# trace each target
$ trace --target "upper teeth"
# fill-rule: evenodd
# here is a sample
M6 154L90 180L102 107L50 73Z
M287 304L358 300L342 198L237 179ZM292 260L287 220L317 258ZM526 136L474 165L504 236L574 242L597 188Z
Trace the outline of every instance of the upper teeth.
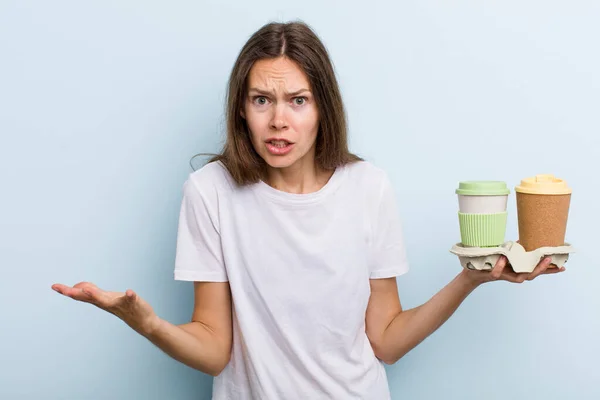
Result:
M272 140L270 143L275 146L282 147L286 146L288 143L287 141L283 140Z

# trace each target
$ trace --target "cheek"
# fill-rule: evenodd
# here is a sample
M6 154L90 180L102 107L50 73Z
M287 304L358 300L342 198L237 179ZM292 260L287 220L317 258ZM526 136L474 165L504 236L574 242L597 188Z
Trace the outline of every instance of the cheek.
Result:
M307 110L307 112L299 116L298 120L299 126L302 132L304 132L306 136L310 138L311 140L315 138L317 134L319 126L319 122L318 115L316 110Z
M266 125L264 115L259 114L250 112L246 112L246 123L250 131L252 139L258 138L265 129Z

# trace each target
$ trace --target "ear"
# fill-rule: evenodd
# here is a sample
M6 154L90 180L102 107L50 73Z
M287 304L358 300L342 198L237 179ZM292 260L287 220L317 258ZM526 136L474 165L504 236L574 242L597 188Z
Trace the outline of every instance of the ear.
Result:
M240 111L240 115L245 121L246 117L245 112L242 108Z

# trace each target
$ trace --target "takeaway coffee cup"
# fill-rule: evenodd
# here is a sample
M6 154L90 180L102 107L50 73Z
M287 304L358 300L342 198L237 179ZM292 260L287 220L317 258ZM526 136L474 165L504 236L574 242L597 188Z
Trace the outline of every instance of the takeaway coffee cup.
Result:
M497 181L467 181L460 182L457 191L459 206L459 223L461 235L461 243L468 247L495 247L504 243L507 221L507 202L510 191L505 182Z
M564 245L572 190L565 181L550 174L543 174L523 179L515 189L517 202L517 211L519 235L519 242L528 252L533 251L541 247L555 247Z

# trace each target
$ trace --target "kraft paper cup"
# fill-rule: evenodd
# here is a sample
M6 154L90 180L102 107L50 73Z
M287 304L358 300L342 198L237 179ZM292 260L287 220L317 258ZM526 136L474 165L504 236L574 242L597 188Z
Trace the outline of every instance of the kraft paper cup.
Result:
M517 202L517 211L519 235L519 242L528 253L542 247L556 247L564 245L572 190L565 181L550 174L543 174L523 179L515 189Z

